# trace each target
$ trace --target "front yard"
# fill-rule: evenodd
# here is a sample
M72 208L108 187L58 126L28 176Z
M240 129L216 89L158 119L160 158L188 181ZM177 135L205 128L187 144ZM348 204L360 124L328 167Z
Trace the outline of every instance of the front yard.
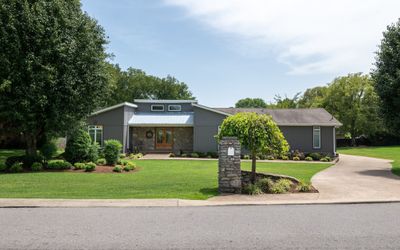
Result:
M392 172L395 174L400 176L400 146L382 146L380 147L352 147L342 148L338 149L339 154L341 153L345 154L372 157L392 160L394 161L392 164Z
M171 198L194 199L205 199L217 195L217 160L204 161L200 160L135 160L140 171L130 174L79 173L69 172L49 172L6 174L0 174L0 198L108 198L112 199L129 198ZM289 175L308 182L313 175L331 165L327 163L260 163L257 166L257 171ZM19 152L8 150L0 150L0 162L9 156ZM242 162L242 169L250 170L250 162Z

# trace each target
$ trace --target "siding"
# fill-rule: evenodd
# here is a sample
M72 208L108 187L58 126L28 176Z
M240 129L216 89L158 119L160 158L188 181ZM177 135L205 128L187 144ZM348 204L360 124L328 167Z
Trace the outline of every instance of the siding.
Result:
M193 150L200 152L206 152L211 151L215 152L218 150L217 141L214 136L218 134L218 127L227 116L220 114L197 107L193 107L194 113L195 111L194 118L193 143Z

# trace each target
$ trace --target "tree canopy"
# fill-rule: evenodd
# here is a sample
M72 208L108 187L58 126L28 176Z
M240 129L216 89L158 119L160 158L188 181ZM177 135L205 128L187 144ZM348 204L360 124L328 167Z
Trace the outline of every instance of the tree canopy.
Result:
M64 1L60 0L47 1L43 0L8 0L0 2L0 120L13 124L14 129L19 133L23 133L27 142L27 153L35 156L37 141L45 136L63 134L93 111L98 105L106 88L106 78L104 72L105 60L107 56L105 51L106 39L103 29L97 22L82 11L79 0Z
M400 128L400 54L400 19L395 23L388 26L386 31L383 34L383 38L379 47L376 58L375 68L372 72L372 76L375 81L375 89L381 100L381 110L387 126L398 135Z
M267 105L263 99L259 98L245 98L237 101L235 105L236 108L266 108L267 106Z
M252 158L252 180L255 181L256 165L256 157L258 153L265 153L277 155L283 155L287 153L289 149L289 146L278 126L269 115L259 115L255 113L248 112L244 113L240 113L227 117L222 124L217 138L222 139L223 137L232 136L237 137L243 147L250 151Z
M183 82L178 81L175 77L169 76L162 78L146 74L144 71L137 69L129 68L125 71L121 69L118 65L107 64L108 80L109 81L107 98L104 104L106 106L117 104L123 102L133 102L134 99L175 99L179 100L186 99L194 99L194 98L187 85Z

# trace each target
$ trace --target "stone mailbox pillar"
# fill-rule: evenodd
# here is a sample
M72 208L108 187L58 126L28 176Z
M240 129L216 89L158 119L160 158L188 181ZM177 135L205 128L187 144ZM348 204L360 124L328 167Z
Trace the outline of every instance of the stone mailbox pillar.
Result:
M236 137L224 137L219 143L219 156L218 187L218 191L221 193L241 193L241 170L240 163L241 147L239 142Z

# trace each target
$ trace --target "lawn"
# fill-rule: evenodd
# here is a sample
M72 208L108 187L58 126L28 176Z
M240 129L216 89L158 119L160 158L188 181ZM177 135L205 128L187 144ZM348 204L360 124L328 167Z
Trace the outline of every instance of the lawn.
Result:
M129 198L171 198L194 199L205 199L217 195L217 160L208 161L182 160L138 160L134 162L141 168L139 172L127 174L76 173L66 172L51 172L8 174L0 174L0 198L112 198L116 199ZM322 163L257 163L258 172L266 172L289 175L308 182L313 175L331 165ZM250 170L250 162L242 162L242 169ZM6 154L0 150L0 155ZM5 159L4 155L1 159Z
M337 152L345 154L354 155L365 156L378 158L389 159L394 161L392 164L392 172L395 174L400 176L400 146L383 146L379 147L357 147L339 148Z

